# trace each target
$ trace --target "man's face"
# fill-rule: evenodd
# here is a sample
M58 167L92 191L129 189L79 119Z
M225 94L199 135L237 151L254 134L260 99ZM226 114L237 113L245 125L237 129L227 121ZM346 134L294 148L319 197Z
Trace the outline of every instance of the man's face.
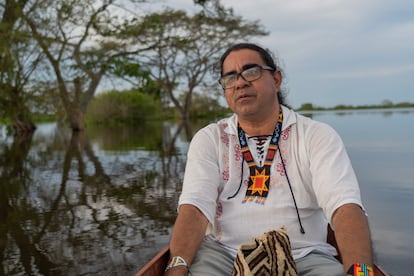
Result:
M280 89L281 79L281 75L279 71L274 72L266 70L261 70L261 76L259 79L249 82L239 76L232 88L225 89L225 94L226 100L231 110L237 114L238 114L241 119L249 119L253 120L265 118L275 112L278 105L277 93ZM258 65L265 66L265 64L258 52L247 49L242 49L230 53L223 62L223 75L230 73L239 73L253 65Z

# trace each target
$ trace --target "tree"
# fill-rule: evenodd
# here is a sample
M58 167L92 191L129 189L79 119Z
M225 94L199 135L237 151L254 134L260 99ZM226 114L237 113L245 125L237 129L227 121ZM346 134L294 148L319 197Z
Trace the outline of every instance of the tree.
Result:
M394 105L392 101L388 99L386 99L382 101L380 105L384 107L389 107Z
M141 29L132 29L129 24L135 21L136 17L121 19L114 15L119 10L120 4L113 0L38 0L36 7L27 11L23 16L31 30L33 37L37 42L47 59L54 74L53 79L56 83L56 89L58 93L71 127L74 130L82 130L86 127L84 118L89 104L93 97L103 77L110 72L111 64L123 57L134 55L152 48L145 36L145 31ZM138 3L144 1L130 1Z
M122 63L126 66L135 65L129 68L145 81L155 77L156 83L152 82L146 83L148 93L164 93L166 99L178 109L183 119L188 119L192 96L196 88L206 84L206 74L213 66L218 54L231 43L241 38L245 39L268 34L255 22L244 22L240 17L234 16L232 10L223 8L218 0L195 0L194 3L203 7L201 11L192 16L182 12L169 10L148 15L137 14L132 11L146 0L7 0L3 7L3 11L10 10L8 6L14 6L14 12L10 15L18 15L23 30L28 30L30 46L42 49L37 52L38 58L32 55L30 65L41 64L41 58L45 58L47 68L25 67L30 68L29 72L36 72L37 79L24 78L25 86L19 86L19 93L15 92L17 85L3 85L2 90L11 91L6 94L25 103L11 110L22 113L12 116L30 121L27 95L35 95L37 99L46 100L58 98L61 106L72 129L81 131L85 126L84 118L88 107L103 78L110 77L119 77L116 71ZM17 68L6 65L18 59L2 58L1 62L5 64L4 68ZM10 99L0 98L1 105L16 106ZM2 47L0 54L13 53L11 46ZM15 18L6 24L11 27L16 22ZM7 73L9 77L18 70L11 69ZM184 102L180 102L178 96L184 93ZM151 77L145 76L150 69ZM152 50L151 54L142 54Z
M139 26L146 29L149 38L160 42L151 53L142 58L143 63L147 66L152 73L153 78L157 80L168 98L179 112L182 120L188 120L190 115L190 109L193 95L197 87L204 87L207 93L216 90L206 77L207 73L212 71L220 54L227 47L240 39L247 40L252 37L268 35L257 22L246 22L240 17L233 15L232 10L227 10L220 6L218 1L212 1L215 5L213 10L203 10L191 16L185 12L167 9L159 13L155 13L145 16ZM180 98L185 99L180 102Z
M224 116L227 114L231 113L231 110L227 107L222 106L217 100L208 95L204 94L194 93L193 98L190 110L190 114L192 118L212 118L214 115L216 118Z
M4 118L8 118L11 122L17 134L21 133L32 132L35 128L28 102L33 99L33 90L29 90L33 80L32 76L42 59L42 55L36 48L27 31L21 19L22 13L28 1L29 0L6 0L4 4L0 4L1 17L0 20L0 115Z
M309 110L313 110L315 108L312 103L308 102L304 103L303 103L299 109L300 110L305 110L305 111Z

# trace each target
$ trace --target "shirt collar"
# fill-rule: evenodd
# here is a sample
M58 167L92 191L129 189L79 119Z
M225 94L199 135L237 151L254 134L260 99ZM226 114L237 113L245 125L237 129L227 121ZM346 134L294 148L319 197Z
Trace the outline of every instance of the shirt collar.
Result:
M289 127L290 126L296 123L296 117L294 111L282 105L281 106L283 113L283 118L282 131ZM232 116L226 119L227 123L227 127L225 127L224 131L229 134L232 135L237 135L237 126L238 118L237 114L233 114Z

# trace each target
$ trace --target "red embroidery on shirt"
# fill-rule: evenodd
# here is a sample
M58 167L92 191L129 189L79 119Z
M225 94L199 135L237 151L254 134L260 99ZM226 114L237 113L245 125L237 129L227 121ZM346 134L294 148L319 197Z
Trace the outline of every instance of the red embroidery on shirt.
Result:
M221 128L220 131L222 133L221 138L220 136L222 142L228 147L229 145L229 135L224 131L228 124L226 123L222 123L224 124L220 124L219 127Z
M227 166L225 172L224 170L222 174L223 180L228 181L229 179L229 169Z
M281 137L283 140L287 140L289 137L291 129L291 126L288 127L288 128L283 131L282 132Z
M286 150L287 144L285 143L280 143L279 148L280 151L283 158L283 161L286 167L287 167L286 154ZM281 176L285 176L285 171L282 163L279 156L279 158L278 161L276 165L276 170L279 174ZM290 127L283 131L282 134L282 140L287 140L289 136L291 127Z
M284 168L283 167L282 163L278 162L280 163L277 163L276 167L277 173L278 171L280 176L285 176Z
M235 156L235 160L238 161L242 160L242 153L240 147L241 146L237 143L238 144L235 144L234 148Z
M222 209L222 204L223 203L219 202L218 201L216 209L216 213L215 218L220 218L222 215L223 207Z

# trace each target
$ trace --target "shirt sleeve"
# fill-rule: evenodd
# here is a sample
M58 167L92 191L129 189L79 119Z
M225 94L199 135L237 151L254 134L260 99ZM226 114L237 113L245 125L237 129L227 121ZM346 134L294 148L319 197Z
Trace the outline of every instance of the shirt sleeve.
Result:
M196 206L206 217L210 223L213 223L216 210L216 205L218 194L219 179L220 177L218 159L217 154L218 150L218 146L215 137L218 134L214 132L214 125L210 125L195 134L190 144L188 152L182 192L179 199L179 206L186 204L190 204Z
M363 207L361 200L359 185L348 155L342 140L336 131L327 124L316 122L314 126L310 128L306 138L308 142L307 152L310 162L310 169L312 176L312 184L318 203L323 210L329 222L332 224L332 215L339 207L345 204L353 203Z

